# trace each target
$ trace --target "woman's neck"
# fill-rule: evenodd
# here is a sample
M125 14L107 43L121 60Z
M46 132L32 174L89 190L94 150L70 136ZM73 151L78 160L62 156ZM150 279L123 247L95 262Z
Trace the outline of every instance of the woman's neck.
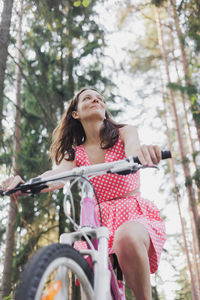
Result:
M100 137L100 132L103 125L103 123L102 121L96 122L98 121L92 122L93 121L89 122L88 121L84 123L82 123L86 136L86 140L84 144L87 145L100 145L101 142Z

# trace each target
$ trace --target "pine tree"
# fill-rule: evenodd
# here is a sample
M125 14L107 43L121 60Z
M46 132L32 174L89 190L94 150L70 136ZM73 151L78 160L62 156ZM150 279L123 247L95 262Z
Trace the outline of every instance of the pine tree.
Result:
M4 86L5 72L7 59L8 53L8 47L10 40L10 33L9 35L11 19L12 14L13 0L4 0L4 4L2 13L1 17L0 30L0 77L0 145L2 142L3 131L2 129L3 109L3 104L4 94L3 96Z
M13 201L11 196L10 200L7 229L6 234L6 243L5 256L3 273L2 284L1 291L2 289L2 297L6 297L10 294L11 290L12 263L14 245L15 243L15 232L16 228L15 226L18 208L17 203ZM17 46L18 54L17 61L18 65L17 69L16 92L16 110L15 119L14 148L13 165L14 175L19 175L18 165L17 160L17 156L20 151L20 117L21 95L21 62L22 54L21 56L22 50L22 29L23 7L23 0L20 0L19 19L19 25L17 41Z

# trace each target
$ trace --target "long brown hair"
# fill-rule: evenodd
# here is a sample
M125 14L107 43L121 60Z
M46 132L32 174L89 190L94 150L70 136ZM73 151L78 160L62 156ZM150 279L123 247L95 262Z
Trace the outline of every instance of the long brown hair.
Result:
M82 125L80 121L72 117L72 112L77 110L79 99L81 93L87 90L94 90L99 93L95 88L89 87L85 87L80 90L70 101L68 107L64 113L62 117L60 122L53 132L52 137L52 143L50 147L50 156L52 160L56 162L57 165L59 165L63 159L63 158L69 161L73 161L75 157L75 147L84 143L86 139L86 135ZM117 130L125 125L121 124L118 124L113 121L108 111L106 111L105 114L104 125L100 132L101 146L102 149L106 149L113 146L119 138L119 130Z

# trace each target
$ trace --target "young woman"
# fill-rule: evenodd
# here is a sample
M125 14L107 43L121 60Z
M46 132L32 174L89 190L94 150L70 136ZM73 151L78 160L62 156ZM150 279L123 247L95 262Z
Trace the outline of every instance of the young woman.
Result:
M115 174L110 174L95 178L91 180L97 192L100 202L102 213L103 225L108 227L110 233L109 244L109 254L115 254L127 282L135 295L137 300L148 300L152 299L151 292L150 277L150 273L154 273L157 269L163 245L165 241L165 228L159 212L156 206L151 202L140 197L140 189L139 173L123 176ZM117 124L111 119L109 114L106 109L106 105L103 96L96 90L92 88L84 88L77 93L70 103L59 124L54 131L53 136L53 142L50 149L50 153L52 160L56 162L58 168L46 172L40 176L44 177L80 166L102 163L125 158L131 156L138 156L142 164L158 164L161 158L161 152L159 146L141 146L138 137L137 131L133 126L127 125ZM2 184L4 190L9 190L15 187L18 183L24 181L18 176L5 180ZM13 196L15 201L19 195L18 193ZM59 188L62 186L54 186L49 189Z

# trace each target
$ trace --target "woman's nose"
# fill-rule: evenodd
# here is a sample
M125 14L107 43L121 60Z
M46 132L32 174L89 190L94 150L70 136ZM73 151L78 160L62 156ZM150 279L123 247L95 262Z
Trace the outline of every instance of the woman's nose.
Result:
M95 102L99 103L99 99L95 97L94 99L93 97L93 102Z

